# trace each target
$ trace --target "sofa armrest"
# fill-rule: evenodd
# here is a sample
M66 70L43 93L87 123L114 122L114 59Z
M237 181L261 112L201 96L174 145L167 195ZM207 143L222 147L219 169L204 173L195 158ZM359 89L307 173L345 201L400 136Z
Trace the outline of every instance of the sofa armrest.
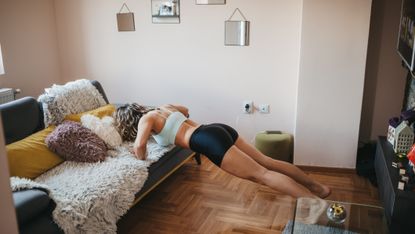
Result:
M50 198L47 193L41 190L37 189L32 189L30 190L25 190L13 192L13 197L14 203L16 210L16 214L19 225L20 226L33 219L40 214L46 211L52 207L54 203Z

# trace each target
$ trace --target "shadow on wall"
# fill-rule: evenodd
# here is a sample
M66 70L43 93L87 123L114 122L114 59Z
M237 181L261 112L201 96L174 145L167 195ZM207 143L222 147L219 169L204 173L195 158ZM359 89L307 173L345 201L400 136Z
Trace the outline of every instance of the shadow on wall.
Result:
M405 73L405 69L401 67L401 62L396 50L400 19L401 1L391 0L377 0L372 3L371 19L365 79L359 137L359 142L366 143L376 139L378 135L386 135L388 119L400 113L404 93Z
M61 75L66 75L71 74L70 77L62 77L64 82L75 79L83 78L92 79L97 79L94 77L88 77L88 54L86 50L89 47L86 44L88 40L87 38L89 34L87 28L88 23L86 17L91 12L88 12L87 1L77 0L72 0L71 3L64 1L60 1L60 4L55 4L56 8L56 14L59 14L59 17L56 17L57 31L59 46L59 51L61 62ZM78 74L72 74L75 70ZM74 2L78 2L75 5Z
M381 48L381 38L383 29L384 5L379 1L373 1L372 6L371 15L371 19L369 35L368 51L367 56L364 89L362 108L359 137L359 142L366 142L370 139L372 122L374 115L374 108L376 96L376 88L378 80L379 60Z

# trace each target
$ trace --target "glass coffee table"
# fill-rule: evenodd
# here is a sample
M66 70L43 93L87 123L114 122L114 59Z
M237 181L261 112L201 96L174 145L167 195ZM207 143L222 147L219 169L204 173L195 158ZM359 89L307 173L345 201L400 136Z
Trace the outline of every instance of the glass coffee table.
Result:
M283 233L285 234L292 233L298 234L301 233L313 234L338 233L346 234L363 233L374 233L378 234L388 233L384 211L382 207L360 204L335 201L313 199L311 198L299 198L296 202L296 207L293 220L288 223Z

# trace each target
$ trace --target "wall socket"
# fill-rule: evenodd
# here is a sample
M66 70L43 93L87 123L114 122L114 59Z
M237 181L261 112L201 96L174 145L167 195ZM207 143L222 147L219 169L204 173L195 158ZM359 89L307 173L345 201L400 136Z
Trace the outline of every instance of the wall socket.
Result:
M243 113L248 114L254 113L253 112L254 108L253 103L252 101L244 101L243 104Z
M270 109L269 111L270 105L268 104L260 104L259 107L259 112L262 113L270 113Z

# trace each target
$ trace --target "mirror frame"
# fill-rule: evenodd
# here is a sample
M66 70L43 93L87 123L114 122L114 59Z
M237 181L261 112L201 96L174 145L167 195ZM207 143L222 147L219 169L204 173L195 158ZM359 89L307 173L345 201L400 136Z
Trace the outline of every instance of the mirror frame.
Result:
M196 5L224 5L226 4L226 0L196 0Z
M225 21L225 46L249 46L250 40L249 41L250 33L250 22L248 21L238 21L229 20Z

